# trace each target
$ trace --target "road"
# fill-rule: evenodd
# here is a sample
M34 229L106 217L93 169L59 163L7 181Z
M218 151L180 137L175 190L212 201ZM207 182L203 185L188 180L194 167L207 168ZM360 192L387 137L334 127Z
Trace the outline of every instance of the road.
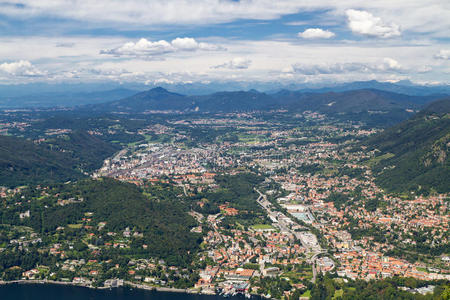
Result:
M306 242L304 238L304 232L297 232L290 229L290 224L299 224L293 220L282 213L271 209L271 203L267 200L267 196L255 188L255 190L259 195L257 202L265 209L272 220L277 220L277 222L274 222L274 226L278 228L283 232L291 233L298 239L301 241L302 245L313 253L312 257L308 260L312 266L313 275L312 282L314 283L317 277L316 263L317 257L321 254L328 252L322 249L318 243L312 246L311 247L311 243ZM317 237L310 232L306 232L311 235L313 235L317 241Z
M267 199L266 195L262 194L259 190L255 189L258 193L260 195L257 201L267 212L271 218L278 221L273 225L277 227L283 232L290 233L294 235L298 239L300 240L305 248L311 249L310 245L304 242L302 232L297 232L290 229L292 224L298 225L299 224L281 212L272 210L271 207L271 203ZM316 246L321 250L320 245ZM312 233L308 232L309 233L312 235Z
M217 214L216 214L213 219L210 220L209 217L207 220L209 224L213 229L217 235L218 235L222 243L225 244L225 241L222 235L218 230L217 222L217 218L220 214L221 213ZM225 253L227 257L227 261L231 260L230 259L229 255L227 251L225 251ZM220 264L219 266L221 266Z
M309 260L312 265L313 277L311 281L314 283L316 281L317 275L316 264L316 260L320 254L323 254L328 252L325 250L320 251L322 252L318 252L313 255Z

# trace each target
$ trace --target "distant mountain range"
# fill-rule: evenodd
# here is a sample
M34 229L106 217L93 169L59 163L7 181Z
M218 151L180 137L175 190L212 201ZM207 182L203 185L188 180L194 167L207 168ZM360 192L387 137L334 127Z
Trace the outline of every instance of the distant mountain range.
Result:
M131 96L137 92L159 86L154 84L125 83L121 84L109 82L110 83L85 83L71 84L59 83L51 84L37 83L18 85L0 85L0 108L50 107L59 106L69 107L80 105L102 103L117 100ZM361 81L339 84L320 85L304 84L283 84L275 82L226 82L194 83L164 84L160 86L173 92L190 96L209 95L219 92L231 92L256 89L270 95L278 93L283 90L295 91L305 93L342 92L363 89L374 89L413 96L450 95L450 85L417 85L405 80L394 83L373 81Z
M411 116L425 104L442 97L442 95L413 96L372 89L364 89L341 92L331 92L317 93L283 90L273 94L262 93L255 90L230 92L221 92L200 96L188 96L176 93L170 92L163 88L158 87L120 100L86 106L80 109L90 111L114 113L130 113L134 114L156 112L177 112L218 113L285 110L292 112L315 111L346 120L363 121L371 125L381 125L386 126L406 119Z
M7 93L6 95L2 95L0 87L0 109L28 108L35 107L72 107L82 105L106 102L119 99L130 96L136 93L138 91L128 89L120 88L108 90L94 91L85 92L79 91L71 92L69 91L39 92L32 94L21 95L22 91L16 94L12 93Z
M230 92L219 92L202 96L188 96L176 93L170 92L163 88L158 87L120 100L89 106L96 110L134 112L142 112L148 110L167 110L209 112L237 112L261 110L288 109L300 111L311 110L327 113L357 113L370 110L409 109L416 109L429 102L444 97L441 95L417 96L411 96L378 90L367 89L338 92L313 93L309 92L283 90L273 94L262 93L254 90Z
M305 92L340 92L353 90L360 89L374 89L397 93L413 96L423 96L435 94L450 94L450 85L436 85L432 86L426 85L417 85L407 80L401 81L395 83L385 82L379 82L375 80L370 81L358 81L349 83L339 84L333 86L314 88L301 88L299 89Z
M388 191L396 192L415 191L419 193L428 193L433 190L442 193L450 193L450 97L430 104L412 118L368 139L364 144L370 150L376 149L379 151L375 159L369 161L373 168L379 184Z

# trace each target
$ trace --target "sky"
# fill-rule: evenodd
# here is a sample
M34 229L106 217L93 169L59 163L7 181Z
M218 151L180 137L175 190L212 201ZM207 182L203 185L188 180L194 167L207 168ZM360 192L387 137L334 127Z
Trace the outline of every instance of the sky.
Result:
M380 0L372 1L338 0L118 0L0 0L0 84L104 82L158 84L229 82L268 82L313 84L373 80L392 82L407 80L420 84L450 84L450 0Z

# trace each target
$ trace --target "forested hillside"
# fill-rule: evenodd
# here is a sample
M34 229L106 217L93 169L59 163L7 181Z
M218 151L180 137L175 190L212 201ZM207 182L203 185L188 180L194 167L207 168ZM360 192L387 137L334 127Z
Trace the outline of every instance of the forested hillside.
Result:
M450 97L431 104L422 111L412 118L404 122L368 139L364 144L371 150L375 149L379 150L375 158L370 162L377 175L378 183L388 191L399 192L412 190L427 194L431 191L445 193L450 191L450 163L449 159L450 133Z
M98 137L90 134L85 131L75 131L68 134L52 139L47 140L46 144L51 145L53 149L63 151L68 155L69 155L74 164L84 172L90 172L102 166L103 160L112 155L121 148L119 145L105 141Z
M90 172L98 168L102 165L104 159L110 156L120 148L120 146L105 141L84 131L75 131L68 134L59 136L54 138L49 138L40 144L36 144L31 141L21 138L9 136L0 136L0 186L6 186L11 187L23 185L44 184L55 182L61 182L78 179L84 177L86 172Z
M58 181L65 181L77 179L83 177L82 173L76 169L76 164L74 159L67 153L49 150L47 146L37 145L30 141L20 138L0 135L0 186L17 186L31 184L43 184Z
M98 229L100 237L89 242L100 245L115 238L105 233L114 232L119 239L127 229L136 234L133 238L133 247L105 255L116 255L120 254L164 258L170 264L184 264L189 261L191 256L198 248L201 238L199 234L191 233L190 229L196 225L196 221L187 214L188 207L186 203L177 196L183 191L176 191L172 185L160 185L150 186L142 189L132 184L122 182L107 178L96 180L89 179L81 180L76 183L51 185L46 191L44 197L39 189L30 188L22 193L31 202L23 203L21 207L1 210L1 218L6 224L28 226L39 232L51 235L58 233L59 228L65 228L65 234L80 239L84 238L86 234L86 229L93 226L82 227L87 221L96 228L100 224L104 223L104 229ZM30 217L23 219L19 218L19 211L30 210Z

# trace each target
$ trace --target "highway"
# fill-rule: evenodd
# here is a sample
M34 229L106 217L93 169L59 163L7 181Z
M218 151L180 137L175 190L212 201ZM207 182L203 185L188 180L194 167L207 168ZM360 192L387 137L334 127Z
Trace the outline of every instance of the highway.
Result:
M267 196L255 188L255 190L259 195L257 201L267 212L269 216L272 220L278 220L273 225L278 228L279 228L281 232L291 233L298 239L299 239L304 247L313 253L313 254L308 261L312 264L313 277L311 281L314 283L317 277L316 262L318 255L328 252L322 249L318 243L311 245L311 241L307 242L305 239L304 232L298 232L291 230L289 225L293 223L298 224L296 221L286 216L282 212L271 210L271 203L267 200ZM307 232L307 234L312 235L317 239L311 232Z

